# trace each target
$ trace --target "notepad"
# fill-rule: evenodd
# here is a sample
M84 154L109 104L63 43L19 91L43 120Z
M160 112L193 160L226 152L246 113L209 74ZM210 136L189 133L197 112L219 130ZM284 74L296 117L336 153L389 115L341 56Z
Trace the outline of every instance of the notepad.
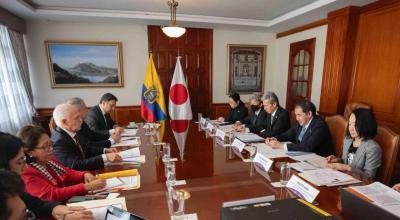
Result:
M122 132L121 137L128 137L135 136L137 133L138 129L124 129L123 134Z
M301 177L314 184L314 185L321 186L334 186L351 184L360 182L362 182L358 180L349 175L339 171L328 168L324 168L326 169L320 169L305 171L304 172L299 174Z
M125 147L136 146L140 146L140 138L130 138L128 139L122 140L119 142L112 145L111 147Z
M241 134L236 134L236 138L237 138L246 143L252 143L263 142L265 141L264 138L261 137L256 134L252 133L239 133Z
M140 152L139 148L133 148L131 149L119 152L120 157L123 159L138 157L140 156Z

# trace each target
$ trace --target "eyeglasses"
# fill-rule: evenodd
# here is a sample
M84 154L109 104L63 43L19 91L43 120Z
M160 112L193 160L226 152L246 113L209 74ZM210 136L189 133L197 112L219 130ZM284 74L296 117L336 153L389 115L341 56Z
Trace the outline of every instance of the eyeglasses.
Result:
M32 220L36 219L36 217L34 213L28 209L26 209L25 213L22 219L20 220Z
M38 149L47 151L52 149L53 147L53 143L51 142L46 146L47 145L43 146L37 147L34 149Z
M15 162L19 165L23 165L26 164L27 158L25 155L24 157L16 161L18 162Z

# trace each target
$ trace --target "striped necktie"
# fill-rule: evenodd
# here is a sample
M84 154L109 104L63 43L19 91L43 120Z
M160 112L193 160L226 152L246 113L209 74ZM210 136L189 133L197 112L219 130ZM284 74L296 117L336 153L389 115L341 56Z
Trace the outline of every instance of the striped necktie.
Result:
M299 142L301 142L306 131L306 127L304 126L303 126L301 131L298 137Z
M73 139L75 140L77 147L80 152L82 159L85 159L85 155L81 145L77 134L76 134Z

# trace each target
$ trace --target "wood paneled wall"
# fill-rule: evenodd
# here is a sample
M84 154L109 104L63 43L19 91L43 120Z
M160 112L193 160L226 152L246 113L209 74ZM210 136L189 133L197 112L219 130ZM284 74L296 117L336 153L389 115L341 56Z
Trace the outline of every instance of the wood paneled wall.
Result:
M396 132L400 133L400 21L400 0L381 0L359 8L349 7L332 12L328 14L328 29L325 55L323 79L321 91L320 108L320 114L325 115L342 114L346 103L357 102L363 102L371 106L380 125L386 125ZM394 177L400 177L400 158L398 156L394 173Z

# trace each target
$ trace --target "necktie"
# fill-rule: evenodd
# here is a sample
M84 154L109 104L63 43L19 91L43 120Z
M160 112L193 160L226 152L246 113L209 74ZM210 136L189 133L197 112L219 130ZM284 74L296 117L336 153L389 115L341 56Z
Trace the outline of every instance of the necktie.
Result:
M272 125L274 120L274 116L272 114L271 116L271 127Z
M104 117L105 124L108 130L107 117L106 119L106 114L103 114L103 119Z
M85 159L85 156L81 145L79 141L78 135L75 135L73 139L75 140L77 147L80 152L82 159Z
M298 137L299 142L301 142L306 131L306 127L302 127L302 129Z

